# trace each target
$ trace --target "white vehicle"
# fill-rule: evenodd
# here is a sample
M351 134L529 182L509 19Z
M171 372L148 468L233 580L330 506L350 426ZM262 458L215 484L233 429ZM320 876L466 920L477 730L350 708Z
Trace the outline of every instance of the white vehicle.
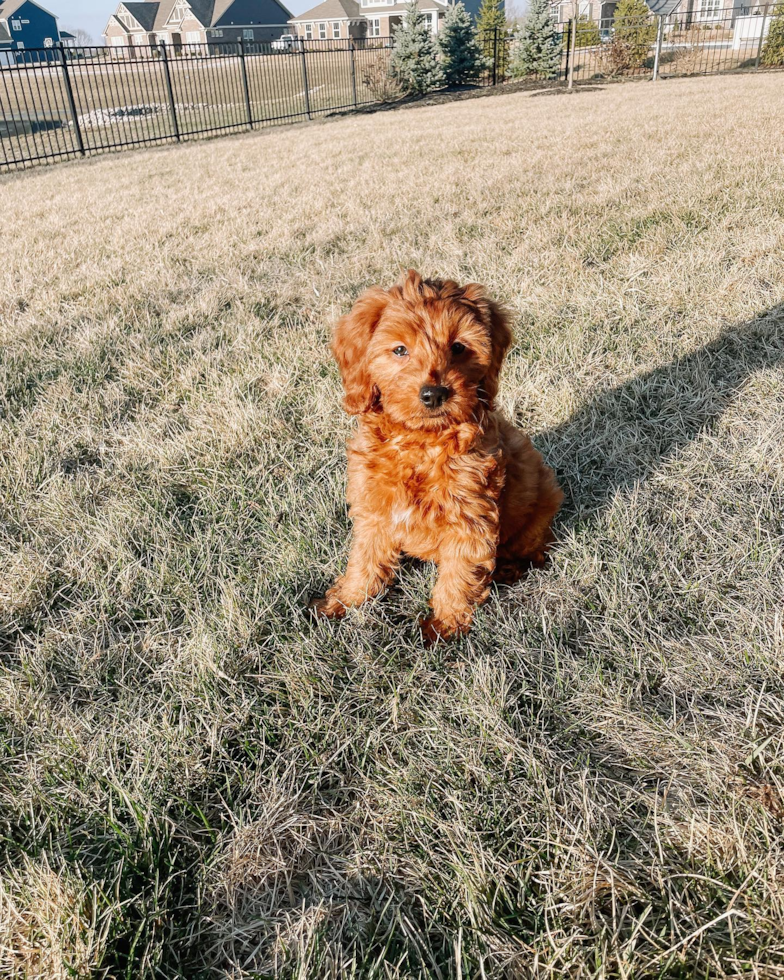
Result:
M283 34L281 37L271 42L271 50L281 52L300 50L300 40L295 34Z

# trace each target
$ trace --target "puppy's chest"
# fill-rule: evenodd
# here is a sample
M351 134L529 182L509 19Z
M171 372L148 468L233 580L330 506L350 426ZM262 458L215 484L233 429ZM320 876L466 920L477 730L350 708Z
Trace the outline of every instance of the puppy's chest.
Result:
M439 444L413 447L390 440L376 445L361 453L356 461L363 477L350 481L351 503L367 509L368 501L378 517L386 517L392 525L433 524L455 520L499 497L503 483L503 464L500 452L490 453L473 449L467 452L455 452L453 446ZM358 496L368 497L360 503Z

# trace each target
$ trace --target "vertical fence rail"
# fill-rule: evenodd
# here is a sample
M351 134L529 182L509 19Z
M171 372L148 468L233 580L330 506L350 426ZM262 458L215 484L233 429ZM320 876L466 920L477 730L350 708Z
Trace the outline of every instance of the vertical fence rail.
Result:
M167 47L164 41L160 43L159 48L168 100L171 122L175 139L180 142L181 138L172 84L171 75L167 53Z
M350 36L349 41L351 76L352 99L354 107L358 107L356 76L356 64L354 40Z
M85 149L82 136L79 118L76 107L67 61L63 44L61 42L58 47L62 72L64 89L66 94L76 145L81 156L85 156Z
M302 79L304 88L305 108L308 120L312 119L311 112L309 86L307 64L307 56L305 42L300 45L301 57Z
M247 118L248 125L252 130L254 126L250 100L250 94L247 71L245 48L245 39L241 38L238 46L239 48L240 62Z
M574 84L574 73L577 29L578 21L576 15L569 23L569 48L568 63L569 67L568 72L568 88L571 90Z

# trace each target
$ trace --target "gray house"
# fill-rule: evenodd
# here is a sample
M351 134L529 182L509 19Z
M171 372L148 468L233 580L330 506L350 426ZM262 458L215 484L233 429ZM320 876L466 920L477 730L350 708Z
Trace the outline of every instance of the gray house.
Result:
M249 42L268 41L278 37L287 30L286 24L292 13L278 0L138 0L134 3L129 0L118 6L105 28L103 35L108 46L153 45L162 41L176 49L184 45L233 43L243 39Z

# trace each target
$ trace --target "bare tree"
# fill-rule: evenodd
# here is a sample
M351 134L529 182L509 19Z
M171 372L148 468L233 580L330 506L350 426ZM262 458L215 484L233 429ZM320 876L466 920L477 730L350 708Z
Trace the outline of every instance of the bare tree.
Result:
M67 27L64 29L75 36L75 46L91 46L95 43L91 34L87 31L81 28L75 28Z

